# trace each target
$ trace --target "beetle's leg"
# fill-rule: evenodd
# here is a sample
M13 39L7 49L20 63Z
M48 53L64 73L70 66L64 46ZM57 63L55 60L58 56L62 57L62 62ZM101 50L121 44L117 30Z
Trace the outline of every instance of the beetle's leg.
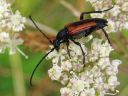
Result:
M82 12L80 16L80 20L83 20L84 18L84 14L88 14L95 13L100 13L105 12L110 10L115 6L113 5L112 7L102 11L96 11L86 12Z
M112 45L108 36L107 32L102 28L101 28L103 32L104 33L106 38L107 38L109 44L112 46Z
M67 41L66 44L67 48L67 52L69 56L70 60L71 58L69 48L69 41Z
M75 44L79 46L82 52L83 56L83 65L85 62L85 54L80 43L75 41L73 40L75 39L71 39Z
M86 14L97 13L102 13L102 11L92 11L90 12L82 12L80 16L80 20L83 20L84 18L85 13Z

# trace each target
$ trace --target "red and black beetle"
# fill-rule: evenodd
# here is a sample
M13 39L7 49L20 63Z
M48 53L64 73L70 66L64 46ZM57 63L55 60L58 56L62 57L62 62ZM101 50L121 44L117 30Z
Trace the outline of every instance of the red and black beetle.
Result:
M80 43L75 41L75 39L80 38L85 36L86 37L93 32L97 30L101 29L105 35L110 45L111 45L110 41L108 37L108 35L104 29L105 25L106 27L108 22L107 21L107 20L100 18L94 18L88 19L84 19L84 14L99 13L105 12L113 8L112 6L111 8L101 11L97 11L85 12L81 13L80 17L80 21L75 22L71 23L66 26L61 30L58 33L55 40L51 41L45 34L45 33L42 32L36 24L31 17L31 16L29 17L36 27L48 40L54 47L44 56L42 58L36 66L32 73L30 80L30 85L32 85L32 78L34 74L35 71L39 65L48 55L50 53L55 49L55 50L59 51L60 44L62 43L66 43L67 49L67 51L70 57L70 53L68 48L69 44L69 40L70 40L80 47L83 55L83 64L85 61L85 54L82 48Z

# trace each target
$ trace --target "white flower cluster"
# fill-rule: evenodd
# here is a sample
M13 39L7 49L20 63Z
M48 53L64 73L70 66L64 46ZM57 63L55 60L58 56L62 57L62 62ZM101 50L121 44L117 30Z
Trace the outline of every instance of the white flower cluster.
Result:
M128 7L128 0L114 0L114 3L113 0L85 0L88 1L91 3L95 10L102 10L112 7L114 4L114 8L113 8L107 12L102 13L98 14L99 13L95 14L96 13L92 14L91 13L91 17L96 18L98 17L107 19L108 21L108 26L106 30L109 32L118 32L122 30L123 29L128 29L128 9L127 11Z
M80 41L79 41L82 46L83 49L86 54L85 59L85 64L83 64L83 56L81 50L78 46L71 42L70 46L69 47L71 58L69 58L65 44L64 46L62 45L58 53L57 52L55 49L52 53L51 52L47 58L48 59L52 59L53 68L52 66L52 68L48 70L49 77L53 80L56 80L66 87L61 88L60 90L61 96L99 96L112 95L116 95L118 91L116 89L117 85L121 84L117 81L118 65L122 63L121 62L120 60L110 60L109 55L111 51L113 51L112 47L109 45L107 41L106 42L100 39L94 38L94 39L89 42L91 42L90 47L85 46L85 44Z
M0 53L3 53L6 48L9 48L10 50L10 54L14 54L16 51L17 50L23 55L26 57L27 57L17 46L22 44L23 42L24 41L20 38L18 38L19 33L18 32L23 30L24 28L24 24L26 20L25 18L21 16L19 11L17 11L16 10L15 15L12 11L10 7L12 6L5 1L7 0L0 0Z

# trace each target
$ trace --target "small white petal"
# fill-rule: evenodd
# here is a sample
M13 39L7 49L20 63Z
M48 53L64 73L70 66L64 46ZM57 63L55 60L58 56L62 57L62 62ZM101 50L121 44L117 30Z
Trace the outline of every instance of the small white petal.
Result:
M67 71L71 70L72 66L71 61L70 63L68 59L67 61L62 62L61 65L62 70Z
M73 89L74 88L79 91L80 91L84 90L85 86L85 82L82 80L76 80L73 85Z
M59 80L61 75L62 70L61 69L58 65L54 64L52 68L48 70L49 77L53 80Z
M72 96L71 93L71 89L70 89L66 87L65 88L61 88L60 90L61 96Z

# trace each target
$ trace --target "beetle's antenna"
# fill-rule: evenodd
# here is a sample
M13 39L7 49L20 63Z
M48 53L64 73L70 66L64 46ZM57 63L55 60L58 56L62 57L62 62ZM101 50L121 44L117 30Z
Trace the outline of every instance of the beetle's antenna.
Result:
M49 42L53 45L53 43L43 31L42 33L42 31L37 25L34 21L30 15L29 17L30 19L38 30L46 37Z
M52 52L55 48L52 48L47 54L43 56L34 69L31 75L30 80L30 84L32 87L32 80L35 72L38 67L41 63L48 55L48 54Z

